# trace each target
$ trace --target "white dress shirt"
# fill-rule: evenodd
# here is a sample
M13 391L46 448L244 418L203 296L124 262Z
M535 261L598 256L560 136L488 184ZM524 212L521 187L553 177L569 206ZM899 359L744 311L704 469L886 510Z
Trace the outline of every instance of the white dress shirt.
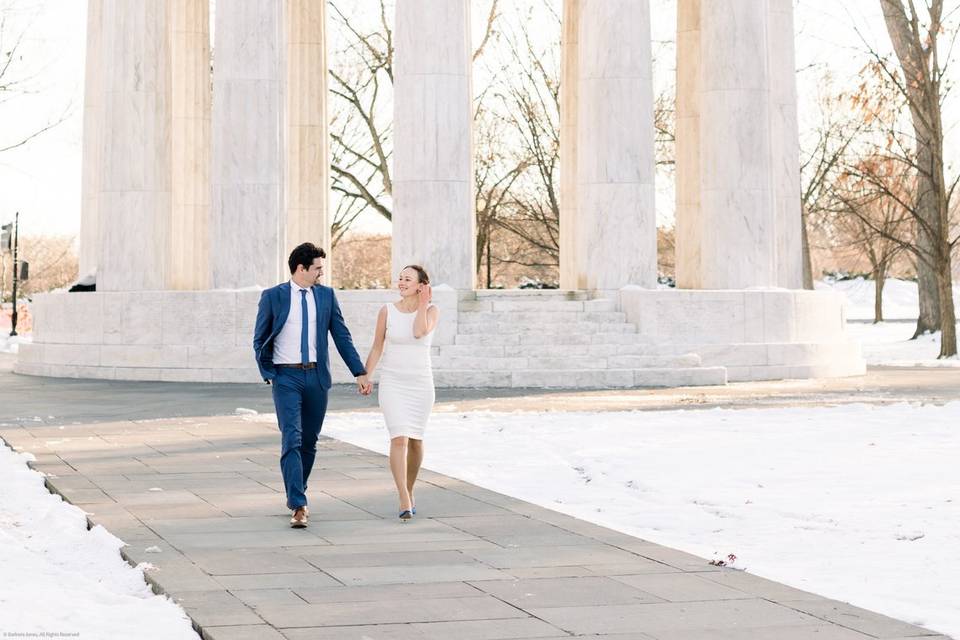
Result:
M290 311L284 326L275 340L273 360L273 364L292 364L301 363L301 328L302 324L301 291L307 291L306 297L308 316L308 340L309 362L317 363L317 312L315 299L312 289L301 287L291 280L290 285Z

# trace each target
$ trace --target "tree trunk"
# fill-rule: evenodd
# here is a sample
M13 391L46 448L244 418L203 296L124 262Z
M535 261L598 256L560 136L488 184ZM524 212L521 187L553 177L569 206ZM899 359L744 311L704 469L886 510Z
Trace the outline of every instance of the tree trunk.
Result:
M938 237L942 234L940 219L936 162L932 147L934 142L931 138L928 129L920 124L921 116L914 115L914 129L918 139L917 166L921 169L917 176L916 214L919 219L916 223L916 236L917 248L924 259L917 259L917 274L919 305L919 315L914 337L939 330L941 314L936 263Z
M938 277L937 272L929 266L927 260L918 259L916 264L919 301L919 315L913 339L925 333L935 332L940 329L942 312L941 313ZM935 255L934 243L928 234L917 224L917 246L922 255L930 257Z
M932 42L923 42L914 30L912 22L918 19L914 5L909 3L909 15L902 0L879 0L891 41L904 75L904 95L908 100L916 141L917 191L915 205L917 249L926 260L917 259L918 288L920 312L914 337L940 328L940 308L937 260L939 238L948 231L940 225L940 204L945 193L943 180L942 128L940 114L939 80L931 76L929 52L936 52L936 32L930 35ZM941 14L943 0L934 0L935 12ZM939 72L939 66L935 63L932 73ZM934 13L934 7L927 6L928 12Z
M941 243L938 258L937 280L940 305L941 347L939 358L953 357L957 355L956 317L952 293L952 280L950 250L949 244L944 239Z
M489 227L486 222L479 220L476 229L476 250L475 254L476 258L476 272L478 276L482 273L484 251L486 244L486 236L489 232Z
M883 322L882 299L883 301L883 290L885 283L885 269L882 267L875 267L873 271L873 275L875 286L874 325Z
M812 268L812 261L809 243L809 238L807 228L807 217L805 212L801 215L802 247L803 273L803 288L807 290L814 290L814 286Z
M492 288L492 281L491 236L490 230L488 230L486 238L486 288L488 289Z

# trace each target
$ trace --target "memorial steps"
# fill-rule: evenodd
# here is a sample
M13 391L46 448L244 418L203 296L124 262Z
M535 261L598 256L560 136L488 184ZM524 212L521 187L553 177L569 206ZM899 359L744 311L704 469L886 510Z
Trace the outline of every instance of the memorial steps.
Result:
M704 367L698 355L670 345L657 345L641 339L635 324L627 323L625 313L616 311L616 302L606 298L590 299L587 293L543 290L521 291L479 291L467 294L458 302L457 331L453 344L433 347L433 362L436 385L446 387L631 388L713 385L726 383L726 368L718 366Z

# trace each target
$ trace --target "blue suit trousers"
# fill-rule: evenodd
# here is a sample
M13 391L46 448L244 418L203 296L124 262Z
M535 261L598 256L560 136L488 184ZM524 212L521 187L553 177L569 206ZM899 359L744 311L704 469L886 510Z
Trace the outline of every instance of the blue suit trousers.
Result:
M303 369L281 367L277 369L277 375L272 384L273 397L282 436L281 469L286 493L287 507L293 509L307 505L306 490L309 477L315 461L318 440L327 407L327 390L321 383L318 369Z

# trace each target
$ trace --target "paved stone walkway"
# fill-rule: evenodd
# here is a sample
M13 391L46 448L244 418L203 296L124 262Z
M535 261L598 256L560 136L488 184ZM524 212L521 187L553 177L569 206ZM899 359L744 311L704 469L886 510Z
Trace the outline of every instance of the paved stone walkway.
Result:
M617 640L850 640L873 638L945 638L927 630L740 572L713 567L703 559L631 537L428 471L417 494L419 513L410 524L396 520L392 482L384 457L334 440L323 439L311 485L312 522L307 530L289 529L278 468L278 435L275 425L232 417L109 422L86 425L6 423L0 434L10 445L36 455L35 468L48 474L48 487L89 512L90 523L102 525L129 544L122 553L133 564L149 562L148 581L181 603L206 640L394 640L398 639L475 640L590 637Z
M910 368L870 367L866 375L850 378L733 383L723 386L662 389L604 390L599 391L524 389L437 389L437 411L537 411L541 410L594 411L655 410L695 407L764 408L783 406L818 406L851 403L885 404L899 402L943 403L960 400L960 368ZM0 426L67 425L125 419L144 420L170 417L228 415L240 406L264 413L274 411L270 387L262 384L165 383L48 378L12 374L13 354L0 354ZM353 385L334 385L330 395L329 410L376 410L376 403L355 393Z

